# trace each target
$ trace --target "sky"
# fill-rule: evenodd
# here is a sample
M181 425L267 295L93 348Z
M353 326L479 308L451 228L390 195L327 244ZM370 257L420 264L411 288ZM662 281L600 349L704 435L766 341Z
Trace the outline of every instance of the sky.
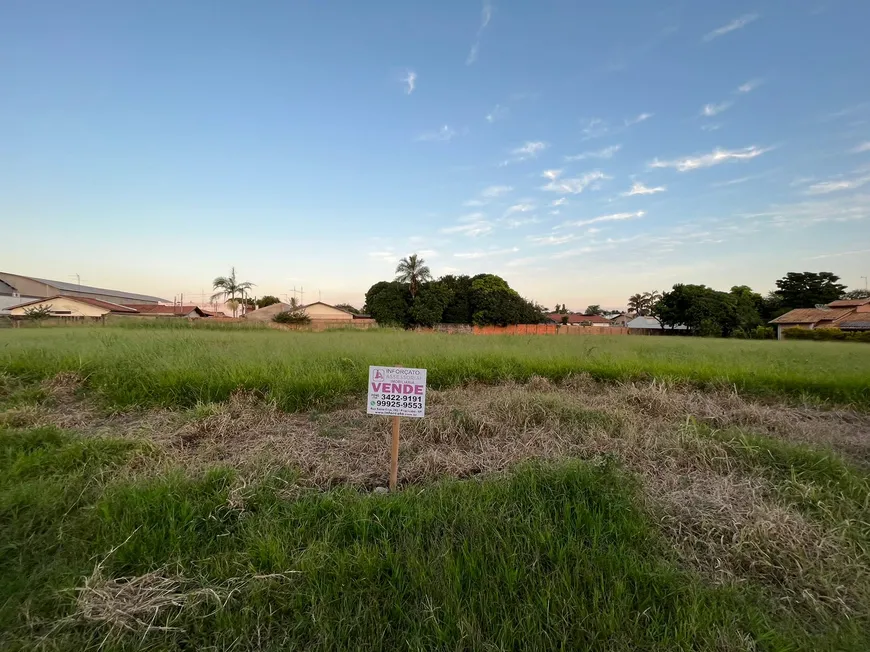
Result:
M362 304L366 288L392 276L399 258L417 252L436 275L496 273L524 295L545 305L624 307L630 294L699 282L722 290L744 283L765 294L788 271L834 271L852 288L863 287L870 265L870 3L857 0L658 1L498 0L321 0L234 2L203 0L2 0L0 15L0 270L156 295L201 301L211 293L211 280L235 267L239 278L256 284L255 293L287 296L304 287L304 300Z

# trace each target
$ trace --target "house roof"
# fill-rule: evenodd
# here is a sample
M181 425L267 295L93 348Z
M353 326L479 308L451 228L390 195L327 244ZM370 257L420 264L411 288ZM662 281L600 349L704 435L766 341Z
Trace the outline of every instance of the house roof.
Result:
M812 308L810 309L798 309L792 310L770 321L771 324L813 324L822 321L835 321L852 313L852 309L826 309Z
M1 279L0 280L0 294L12 294L17 292L17 289L13 286Z
M861 306L870 303L870 298L865 298L863 299L853 299L839 300L833 301L827 304L828 307L833 308L853 308Z
M25 307L60 299L82 303L107 310L111 312L124 313L137 313L136 309L126 306L87 297L76 297L64 295L56 295L46 298L41 298L9 307L9 310Z
M659 330L664 330L660 322L651 316L637 316L626 324L627 328L636 329ZM673 329L669 326L667 330L688 330L686 325L679 324L674 326Z
M163 315L183 315L195 312L204 316L208 314L196 305L165 305L143 304L123 304L127 307L133 309L137 312L142 314Z
M352 315L354 314L350 312L327 303L321 301L317 301L311 303L299 306L299 309L305 309L315 305L322 305L335 310L348 314Z
M561 324L563 317L568 317L568 324L578 324L583 322L598 323L611 323L608 318L598 315L588 315L577 313L570 313L566 315L559 313L551 313L547 315L547 319Z
M866 313L855 313L857 314L852 314L841 320L837 325L842 330L870 330L870 314Z
M65 292L77 292L95 294L104 294L116 296L124 299L154 302L166 302L166 300L158 297L108 289L89 286L66 282L33 277L7 272L9 275L27 279L48 285L58 290Z

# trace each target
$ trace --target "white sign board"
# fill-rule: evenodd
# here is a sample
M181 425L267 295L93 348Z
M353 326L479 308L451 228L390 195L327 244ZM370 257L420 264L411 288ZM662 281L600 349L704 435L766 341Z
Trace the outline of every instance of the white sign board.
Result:
M425 412L426 380L426 369L419 369L396 367L370 366L368 392L367 413L375 415L415 417L423 417Z

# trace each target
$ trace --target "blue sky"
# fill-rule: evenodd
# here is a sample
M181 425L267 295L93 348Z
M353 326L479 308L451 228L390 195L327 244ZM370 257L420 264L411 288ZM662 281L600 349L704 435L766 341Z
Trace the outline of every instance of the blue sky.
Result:
M398 257L420 251L436 274L494 272L543 304L623 306L629 294L693 281L724 289L744 283L766 293L787 271L835 271L852 287L862 287L870 265L870 3L842 0L542 2L456 0L359 2L62 1L8 0L0 4L0 221L5 239L0 269L65 280L77 272L87 284L195 298L232 265L263 294L305 287L305 299L360 302L371 283L391 277Z

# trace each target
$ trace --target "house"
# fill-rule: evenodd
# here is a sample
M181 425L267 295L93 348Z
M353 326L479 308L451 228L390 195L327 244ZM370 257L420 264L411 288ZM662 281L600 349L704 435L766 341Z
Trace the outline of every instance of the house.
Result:
M304 310L313 322L320 323L339 324L343 322L352 323L355 317L352 313L319 301L309 304L297 306L296 310ZM295 308L289 304L283 303L277 303L247 313L246 319L250 321L271 321L275 315L281 312L290 311Z
M556 313L549 313L546 318L552 323L559 324L565 324L567 319L567 325L574 326L585 326L608 327L611 325L610 321L605 317L598 315L588 315L577 313L570 313L566 314Z
M13 319L27 318L29 311L41 308L48 308L50 317L73 319L101 319L111 314L127 314L136 313L136 310L125 306L88 297L71 297L58 295L52 297L36 299L10 307L8 311Z
M120 304L132 303L141 304L148 304L169 303L158 297L127 292L94 287L78 284L26 276L5 272L0 272L0 294L6 294L43 298L52 298L58 296L80 297L91 298L111 303Z
M609 317L609 319L611 326L616 327L627 327L628 322L632 320L634 316L626 313L622 313L617 315Z
M849 324L847 330L865 330L859 325L870 320L870 299L858 299L854 300L836 300L824 306L818 306L814 308L792 310L770 321L777 329L777 339L783 339L785 329L794 328L814 329L819 328L843 328L843 324Z
M688 327L682 324L676 325L672 328L670 326L664 327L656 318L649 316L637 316L627 322L626 326L629 330L630 334L661 334L668 333L672 331L687 331Z
M182 305L178 304L164 305L142 304L124 304L126 307L134 309L136 313L129 313L130 316L147 317L170 317L201 318L210 317L211 315L197 306L193 305Z

